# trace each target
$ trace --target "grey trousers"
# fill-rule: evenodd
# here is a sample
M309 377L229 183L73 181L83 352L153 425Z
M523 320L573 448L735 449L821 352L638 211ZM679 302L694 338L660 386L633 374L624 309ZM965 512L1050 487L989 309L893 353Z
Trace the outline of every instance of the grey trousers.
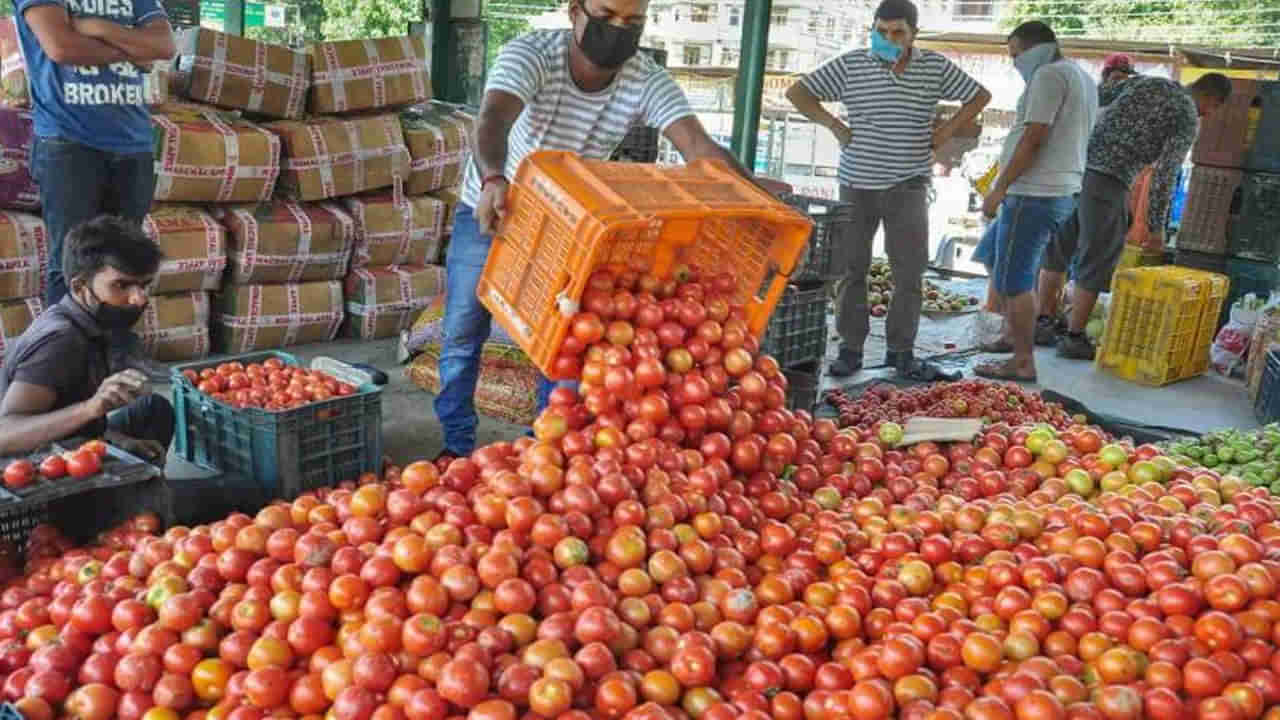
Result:
M872 247L877 230L883 222L885 233L885 246L892 272L894 290L886 318L887 349L892 352L912 351L917 334L923 299L923 274L928 264L928 178L918 177L884 190L867 190L840 186L841 201L853 204L853 221L836 249L838 266L845 267L847 275L837 301L837 329L845 347L857 354L861 353L870 329L867 295L867 278L872 258Z

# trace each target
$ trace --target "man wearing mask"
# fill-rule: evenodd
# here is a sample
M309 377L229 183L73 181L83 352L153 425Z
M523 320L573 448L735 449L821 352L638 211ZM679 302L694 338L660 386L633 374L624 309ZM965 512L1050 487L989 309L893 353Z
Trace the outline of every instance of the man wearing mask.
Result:
M1087 162L1075 221L1066 224L1049 245L1038 288L1042 309L1050 306L1046 299L1062 292L1068 267L1075 266L1068 331L1056 339L1060 357L1092 361L1096 349L1083 332L1100 293L1109 291L1112 275L1122 253L1129 224L1128 199L1133 182L1146 167L1154 165L1148 200L1147 230L1162 245L1177 173L1196 139L1200 119L1218 110L1231 94L1231 81L1222 74L1208 73L1187 87L1159 77L1137 76L1125 81L1124 90L1099 117L1088 143ZM1047 344L1054 339L1054 322L1043 314L1037 321L1037 341Z
M837 303L837 328L842 340L838 357L829 370L834 377L849 376L863 367L863 347L870 328L866 286L874 238L882 223L885 230L885 247L893 274L895 291L887 316L887 363L906 377L922 380L941 378L940 371L913 358L922 302L922 275L928 264L928 199L934 149L942 147L955 131L973 120L990 101L990 93L941 54L912 47L917 33L918 9L910 0L884 0L876 10L869 48L853 50L827 62L790 87L786 95L800 113L813 122L831 130L842 147L839 169L840 199L853 205L854 221L840 245L849 271ZM933 123L939 101L958 101L964 104L951 120L935 129ZM823 108L821 102L842 102L847 114L846 124Z
M636 54L647 13L647 0L570 0L571 30L533 31L506 44L491 70L476 125L473 162L468 166L446 260L447 282L443 348L440 359L441 389L434 406L444 430L445 446L437 459L464 456L474 449L477 421L474 400L482 347L491 329L491 315L476 298L476 288L488 255L492 236L504 214L507 189L522 159L535 150L565 150L593 159L608 159L633 125L657 127L687 159L720 158L750 178L729 153L709 137L671 76L644 54ZM539 386L539 407L545 406L552 385L544 379ZM755 182L771 190L786 189L763 179Z
M62 259L70 291L56 304L46 310L10 347L0 372L0 456L30 453L60 439L76 436L102 437L113 445L146 458L162 462L174 431L174 413L166 398L147 392L147 378L134 368L110 374L108 356L111 332L134 326L148 304L148 289L163 257L159 248L136 224L113 216L102 216L81 225L69 232Z
M1000 161L1001 172L983 204L984 216L994 219L987 232L994 254L990 277L1004 311L1009 335L1003 346L988 350L1014 353L1008 362L977 365L975 374L993 379L1036 382L1034 354L1036 307L1033 290L1043 251L1051 236L1075 209L1074 195L1080 191L1088 139L1097 114L1098 100L1094 82L1085 71L1062 55L1053 30L1041 21L1030 21L1019 26L1007 37L1010 57L1027 86L1017 104L1014 126L1005 141Z
M84 2L80 0L14 0L15 20L21 49L27 65L36 136L31 153L31 173L39 183L42 214L48 233L50 262L47 274L46 306L55 306L67 292L68 279L63 276L61 257L65 237L71 229L102 214L116 215L140 224L151 206L154 190L152 126L143 91L145 71L153 62L173 58L175 48L164 7L156 0L132 0L128 2ZM118 367L131 366L167 380L167 370L143 357L136 337L126 328L112 332L112 365Z

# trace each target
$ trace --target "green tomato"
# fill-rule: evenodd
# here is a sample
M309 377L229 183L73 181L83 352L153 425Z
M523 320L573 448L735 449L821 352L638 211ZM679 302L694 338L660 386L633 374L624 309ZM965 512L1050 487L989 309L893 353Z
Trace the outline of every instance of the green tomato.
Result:
M1215 454L1209 453L1204 456L1201 460L1202 464L1206 467L1212 468L1218 466L1220 463L1219 457Z
M1220 461L1228 463L1232 462L1235 458L1235 450L1229 447L1225 446L1218 450L1217 456Z

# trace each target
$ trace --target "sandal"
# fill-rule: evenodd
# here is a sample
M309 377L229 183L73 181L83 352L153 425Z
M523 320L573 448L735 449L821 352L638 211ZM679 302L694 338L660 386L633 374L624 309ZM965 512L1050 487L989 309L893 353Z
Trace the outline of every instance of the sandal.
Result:
M980 345L978 349L983 353L990 354L1011 354L1014 350L1011 340L1001 339L994 342Z
M977 376L988 379L1002 381L1011 381L1021 383L1029 383L1033 384L1037 382L1037 376L1034 374L1030 376L1020 376L1010 369L1007 363L984 363L974 367L974 372Z

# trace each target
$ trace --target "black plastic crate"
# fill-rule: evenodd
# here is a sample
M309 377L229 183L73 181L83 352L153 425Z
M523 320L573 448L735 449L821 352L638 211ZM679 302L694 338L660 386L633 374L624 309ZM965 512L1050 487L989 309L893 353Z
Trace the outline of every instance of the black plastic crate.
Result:
M1242 186L1242 199L1239 217L1233 224L1229 246L1229 254L1251 260L1273 262L1280 260L1280 174L1246 173Z
M199 392L182 373L188 369L197 371L235 360L246 364L277 358L292 366L300 365L293 356L276 350L185 364L172 367L173 402L177 423L173 450L185 460L203 468L242 474L255 480L270 497L291 498L310 490L356 479L362 472L380 471L382 455L381 388L370 384L360 387L354 395L316 402L289 410L276 412L254 408L236 409Z
M651 164L657 162L660 134L657 129L639 126L631 128L609 159L613 161ZM648 48L638 48L639 53L649 56L658 66L666 67L667 61L667 53L664 49Z
M1223 255L1211 254L1181 249L1174 251L1172 264L1193 269L1222 274L1226 274L1227 258Z
M826 282L843 273L844 269L836 267L836 246L843 241L853 221L853 204L804 195L789 194L781 197L783 201L805 214L813 223L813 230L803 255L791 279L794 283Z
M1254 106L1251 110L1257 110L1256 119L1251 118L1251 124L1256 121L1257 127L1250 130L1253 140L1245 165L1249 170L1270 173L1280 173L1280 82L1268 81L1258 81L1258 95L1254 100Z
M1266 362L1258 392L1254 405L1255 415L1259 422L1265 424L1280 420L1280 351L1270 349L1266 356Z
M827 325L827 299L825 286L818 284L803 286L793 284L788 286L774 311L760 344L760 353L772 355L784 369L821 361L826 351Z
M782 372L788 381L787 396L787 407L795 411L803 410L813 413L818 403L820 381L821 359L817 362L809 363L796 367L787 369Z

